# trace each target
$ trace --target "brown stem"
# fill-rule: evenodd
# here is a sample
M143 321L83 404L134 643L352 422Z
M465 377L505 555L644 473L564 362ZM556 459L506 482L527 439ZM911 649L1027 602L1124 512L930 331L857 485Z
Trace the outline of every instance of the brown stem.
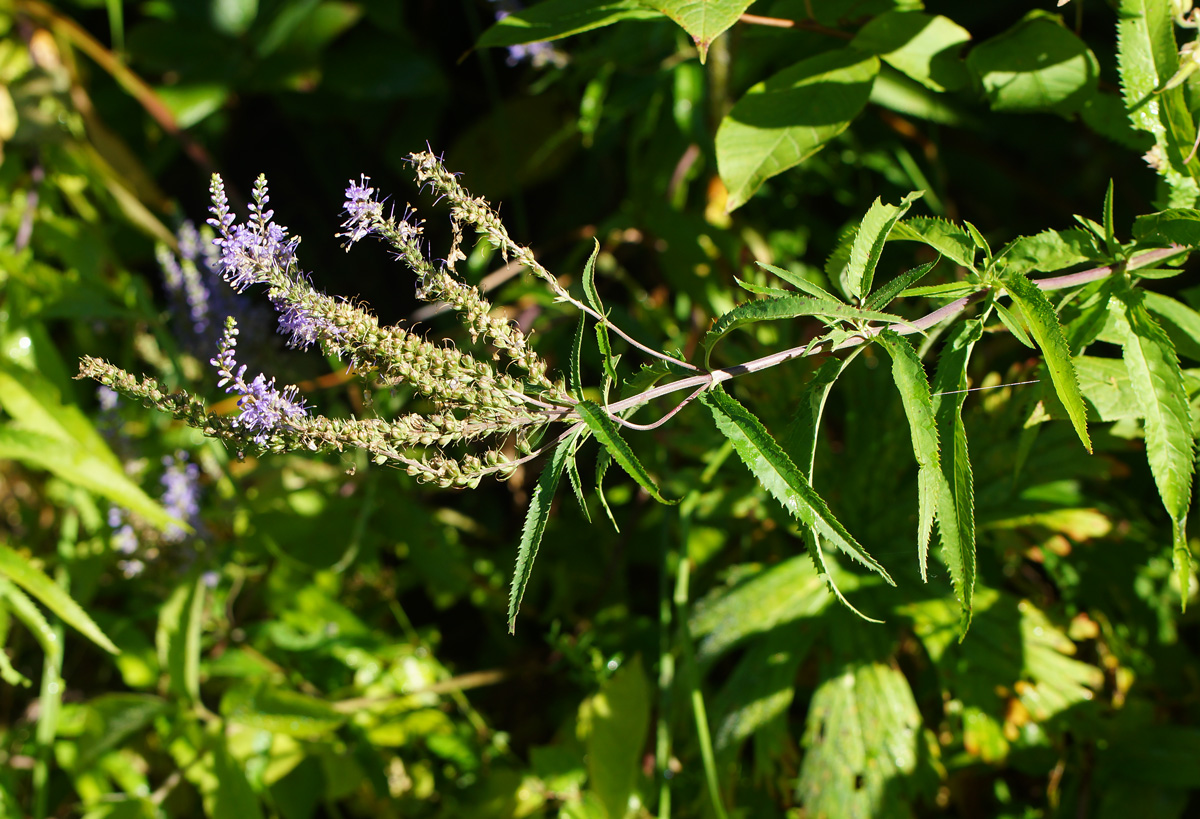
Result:
M794 28L817 33L846 40L852 40L854 35L850 33L827 27L812 20L797 20L782 18L777 18L743 13L739 19L741 23L781 28Z

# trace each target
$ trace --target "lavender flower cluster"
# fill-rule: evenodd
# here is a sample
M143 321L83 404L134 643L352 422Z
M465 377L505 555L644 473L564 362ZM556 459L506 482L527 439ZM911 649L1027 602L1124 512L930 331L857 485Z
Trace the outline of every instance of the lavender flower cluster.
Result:
M213 298L204 296L189 272L209 265L236 295L260 286L276 311L279 331L287 335L291 346L307 348L315 344L355 372L370 374L379 389L407 386L432 409L389 419L336 419L312 412L295 385L280 386L264 372L249 378L246 365L237 363L238 321L227 316L211 362L225 391L239 396L236 413L229 417L209 410L201 399L185 392L169 393L153 378L139 378L106 362L85 357L80 372L126 395L171 414L209 435L229 441L239 449L268 451L365 449L377 463L401 465L413 476L445 486L474 486L485 474L505 478L521 463L510 454L513 441L519 454L528 453L530 439L548 423L565 419L576 401L560 379L551 379L545 361L532 350L523 331L496 313L478 289L459 279L454 265L463 258L464 229L469 228L530 269L564 299L567 294L526 248L514 243L488 202L471 196L433 154L425 153L410 157L418 182L450 202L451 245L444 258L436 259L427 246L422 223L411 209L389 207L364 175L346 187L342 231L347 249L369 236L383 242L414 275L418 297L442 302L457 311L476 351L464 351L429 340L403 325L383 326L365 307L318 292L298 263L299 238L275 220L264 176L255 181L248 217L240 222L231 209L221 177L213 177L211 217L207 222L214 232L211 248L199 247L196 231L181 239L181 261L164 265L169 287L184 295L193 324L207 329ZM501 355L509 361L501 370L494 361Z

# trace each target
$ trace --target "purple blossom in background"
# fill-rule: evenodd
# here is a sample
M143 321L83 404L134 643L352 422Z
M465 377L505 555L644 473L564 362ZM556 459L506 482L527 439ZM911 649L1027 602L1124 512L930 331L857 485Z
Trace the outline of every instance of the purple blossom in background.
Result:
M507 48L508 55L506 62L510 67L526 61L537 67L560 62L560 56L549 42L544 41L511 46ZM495 19L500 20L512 13L523 9L523 4L517 0L490 0L497 8L495 12Z
M175 301L185 305L192 324L193 333L199 337L203 337L211 322L211 292L198 262L202 264L206 261L200 257L200 243L198 231L191 222L185 222L178 232L180 258L176 258L165 245L159 245L157 252L157 257L163 272L167 292Z
M239 416L233 421L234 425L256 433L251 440L258 444L265 444L271 431L279 428L294 419L305 417L308 413L303 401L298 396L298 387L288 386L280 390L275 388L275 378L269 380L261 373L251 382L245 382L246 365L238 366L235 357L238 331L235 322L227 320L226 330L220 342L220 353L210 361L217 368L220 379L217 386L225 387L226 392L241 394L238 404L241 411Z
M139 545L139 541L135 532L129 521L127 512L119 506L110 506L107 515L107 522L113 532L111 541L114 549L121 554L130 555L137 551Z
M189 462L187 452L179 451L173 456L164 456L162 461L165 469L160 481L165 489L161 499L164 508L170 515L191 525L194 529L198 528L200 507L199 502L199 485L200 471L197 464ZM165 541L172 543L182 542L187 536L187 531L180 527L172 525L162 534Z

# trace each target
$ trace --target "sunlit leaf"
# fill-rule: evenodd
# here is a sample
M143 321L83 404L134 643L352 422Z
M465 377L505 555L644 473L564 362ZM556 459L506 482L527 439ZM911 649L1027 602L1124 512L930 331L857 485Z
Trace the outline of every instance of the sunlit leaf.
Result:
M833 515L819 495L814 491L802 473L758 420L718 385L701 395L701 400L711 411L718 429L731 440L741 460L769 494L777 500L790 515L831 542L853 559L875 572L891 585L895 584L884 568L865 551Z
M635 658L619 669L585 705L582 720L589 728L586 741L588 774L591 788L599 797L609 816L623 816L627 810L631 794L640 774L642 755L650 718L650 689L641 666L640 658Z
M720 174L728 191L727 209L731 211L746 203L767 179L799 164L817 152L831 139L845 130L866 104L873 80L879 69L878 59L850 49L842 49L810 57L752 87L723 120L716 135L716 153Z
M935 91L955 90L968 82L967 72L958 54L971 39L970 33L946 17L929 15L918 11L892 11L875 17L859 30L851 44L856 48L877 55L894 68Z
M839 277L843 290L857 305L872 290L874 273L889 233L897 222L908 210L913 202L923 194L923 190L907 194L898 205L887 205L877 198L856 230L847 264Z
M643 0L644 4L658 10L681 26L692 38L698 49L701 63L705 62L708 49L712 42L737 21L740 16L755 0Z
M1122 339L1123 357L1145 420L1146 448L1147 458L1159 492L1172 523L1174 560L1182 589L1187 590L1190 582L1191 556L1186 533L1186 520L1191 502L1191 487L1194 468L1194 451L1188 395L1174 350L1166 334L1147 312L1141 292L1133 288L1120 288L1114 295L1121 308L1112 312L1112 318ZM1188 597L1186 590L1181 599L1185 606Z
M110 653L119 654L119 650L97 625L89 615L66 591L9 546L0 543L0 576L6 577L44 605L65 623L78 631L94 643Z
M617 425L603 408L593 402L581 401L575 405L581 419L588 425L597 441L603 445L613 459L652 497L660 503L669 504L678 503L678 500L669 500L662 495L653 478L637 458L630 447L620 436Z
M1003 276L1004 283L1015 304L1019 306L1029 325L1030 332L1041 350L1057 394L1066 409L1077 434L1086 449L1090 452L1092 448L1087 429L1087 415L1071 360L1070 353L1063 329L1052 306L1040 289L1019 272Z

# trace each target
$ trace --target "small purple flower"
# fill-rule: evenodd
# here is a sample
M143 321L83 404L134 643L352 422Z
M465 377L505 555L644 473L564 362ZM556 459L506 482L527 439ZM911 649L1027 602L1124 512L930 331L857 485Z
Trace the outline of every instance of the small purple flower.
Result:
M383 204L374 198L375 189L367 186L370 178L362 174L358 183L351 180L345 192L344 209L348 217L342 225L347 232L342 235L352 244L377 231L379 225L383 220Z
M545 41L536 42L516 45L507 47L508 55L506 62L509 66L515 66L524 61L528 61L537 68L550 63L556 62L559 58L551 44ZM492 0L498 7L495 13L495 19L500 20L512 13L521 9L524 5L518 0Z
M165 510L174 517L195 526L198 521L200 509L199 502L199 483L200 471L197 465L189 462L187 452L180 451L174 456L164 456L163 463L166 468L161 479L164 490L161 501ZM177 543L187 538L187 532L181 527L172 525L162 535L167 542Z
M210 361L217 368L220 379L217 386L224 386L227 393L241 393L238 403L241 413L234 421L234 425L255 433L251 440L260 445L265 444L270 432L292 421L306 417L307 411L303 400L299 399L297 386L289 385L281 390L276 388L274 377L269 380L261 372L251 383L245 380L246 365L237 366L235 352L238 332L234 320L227 319L226 330L221 340L219 354Z
M114 549L121 554L130 555L137 551L139 545L139 541L135 532L128 520L126 511L117 506L110 506L107 515L107 523L113 531L111 541Z
M299 237L288 237L286 228L273 222L273 211L266 208L269 198L265 176L260 176L256 182L247 224L234 224L235 217L229 210L222 182L219 176L214 175L211 188L212 204L210 210L213 215L208 221L220 234L214 241L221 254L219 265L222 277L239 293L251 285L269 281L271 272L290 273L295 265Z
M336 327L326 319L315 314L302 304L288 303L273 298L272 302L279 315L278 322L279 332L290 336L287 343L290 348L306 349L318 340L321 333L337 336L343 333L342 328Z

